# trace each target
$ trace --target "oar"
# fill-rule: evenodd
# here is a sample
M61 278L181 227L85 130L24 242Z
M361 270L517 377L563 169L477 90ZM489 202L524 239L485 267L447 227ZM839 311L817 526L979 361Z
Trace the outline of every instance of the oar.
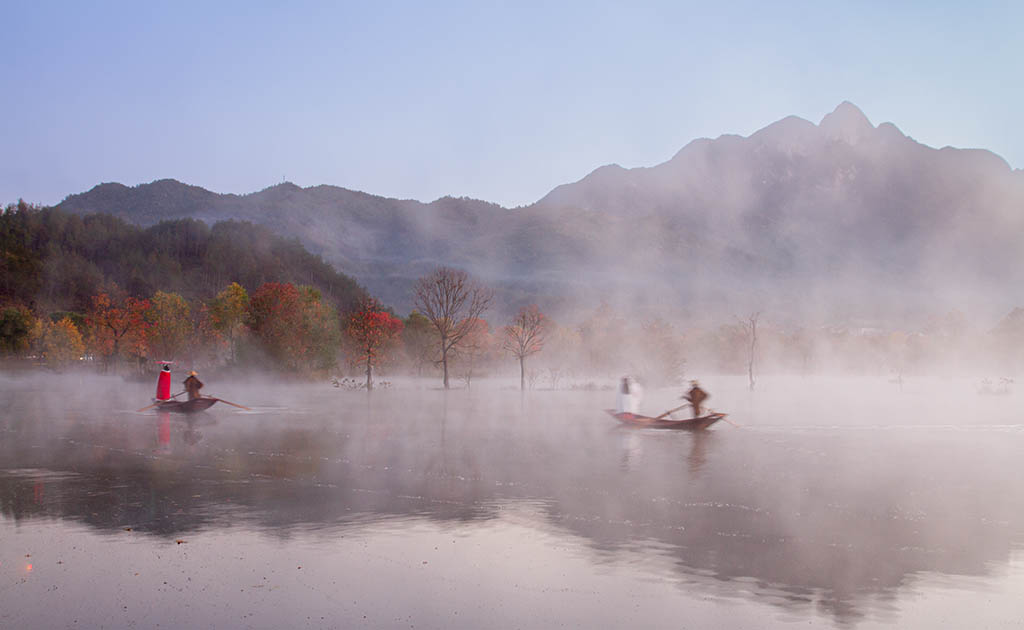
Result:
M735 427L739 428L743 428L742 425L739 425L731 421L727 418L727 414L722 414L723 417L720 419Z
M653 419L658 420L664 418L673 412L678 411L690 405L690 402L683 405L665 412Z
M248 407L234 403L231 402L223 399L216 399L220 402L239 408L245 410L251 411L252 409Z

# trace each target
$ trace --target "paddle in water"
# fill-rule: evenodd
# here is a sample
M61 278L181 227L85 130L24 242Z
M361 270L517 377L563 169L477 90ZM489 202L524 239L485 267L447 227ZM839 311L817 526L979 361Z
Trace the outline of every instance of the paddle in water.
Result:
M239 408L245 410L252 411L252 409L248 407L238 404L222 399L216 399L220 402Z

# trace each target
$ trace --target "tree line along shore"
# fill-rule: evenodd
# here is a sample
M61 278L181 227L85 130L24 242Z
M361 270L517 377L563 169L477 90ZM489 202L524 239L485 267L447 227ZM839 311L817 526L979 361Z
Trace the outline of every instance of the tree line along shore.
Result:
M381 375L408 374L440 379L444 386L470 386L475 378L518 375L521 387L566 387L596 375L611 377L627 372L652 384L673 384L695 370L748 374L752 386L757 372L807 373L822 370L898 375L928 372L939 365L972 364L989 374L1017 372L1024 364L1024 310L1016 309L991 328L972 326L958 310L935 318L917 331L843 327L782 327L752 315L701 327L660 317L638 318L604 303L582 313L577 323L557 323L535 305L526 305L499 321L489 320L492 292L461 270L441 267L420 278L413 287L415 310L402 318L370 296L358 283L304 249L297 241L282 239L260 226L230 220L210 226L196 220L174 220L143 229L104 214L76 216L22 203L6 207L0 217L0 350L9 365L44 365L55 370L83 364L104 372L143 373L155 369L156 361L169 360L195 369L258 368L312 378L342 374L358 377L359 387L372 388Z

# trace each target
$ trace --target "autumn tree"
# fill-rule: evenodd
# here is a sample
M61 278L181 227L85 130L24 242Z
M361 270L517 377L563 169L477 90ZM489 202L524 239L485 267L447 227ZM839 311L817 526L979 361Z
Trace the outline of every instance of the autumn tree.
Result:
M233 282L220 293L209 303L209 312L214 329L223 335L227 341L229 348L229 360L233 364L237 361L237 342L245 330L245 325L249 304L249 296L245 289L236 282Z
M378 301L372 298L364 298L357 310L348 315L345 330L347 340L352 348L356 365L365 366L366 380L366 387L368 391L373 389L373 368L378 365L385 359L387 348L398 339L403 327L402 320L383 310Z
M526 385L525 358L542 350L547 332L546 319L535 304L519 309L511 325L505 326L503 348L517 359L520 363L521 389L525 391Z
M439 344L440 358L443 369L443 384L445 389L449 389L449 372L448 365L449 353L458 346L472 329L474 323L488 307L493 296L492 292L476 283L463 271L442 266L430 274L419 279L414 286L414 297L416 306L431 322L437 332Z
M228 341L217 327L209 305L200 302L193 305L191 309L191 333L186 344L186 352L192 366L202 363L209 364L220 362L223 357L223 352L228 345Z
M120 357L124 348L125 340L133 335L142 334L147 327L146 315L151 305L148 300L129 297L116 290L110 293L102 292L92 297L92 304L86 315L87 335L87 346L94 355L102 358L105 366Z
M295 370L327 369L335 364L340 334L336 313L332 307L323 302L320 292L310 287L297 287L289 283L264 283L251 296L247 321L247 326L268 356L280 366Z
M183 297L176 293L157 291L150 301L150 307L147 312L147 317L150 323L146 335L146 342L151 358L170 360L182 356L187 349L193 330L191 307Z
M301 317L300 313L301 297L297 288L293 284L264 283L252 295L246 322L250 331L270 358L283 365L294 364L296 357L303 353L300 336Z
M47 364L55 369L61 369L72 362L80 359L84 352L85 345L78 329L70 318L66 317L56 322L48 322L44 325L42 341L42 352Z

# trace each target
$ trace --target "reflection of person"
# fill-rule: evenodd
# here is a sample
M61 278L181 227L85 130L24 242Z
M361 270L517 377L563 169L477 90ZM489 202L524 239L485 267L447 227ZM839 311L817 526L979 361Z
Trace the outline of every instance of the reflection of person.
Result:
M198 379L195 371L191 371L188 377L182 382L188 394L188 399L191 400L196 399L201 397L200 391L204 384Z
M702 404L710 395L701 388L696 380L692 380L690 389L683 398L689 401L693 409L693 417L696 418L700 417L702 412Z
M634 380L627 376L623 376L617 391L617 413L624 413L637 414L641 392L641 387Z

